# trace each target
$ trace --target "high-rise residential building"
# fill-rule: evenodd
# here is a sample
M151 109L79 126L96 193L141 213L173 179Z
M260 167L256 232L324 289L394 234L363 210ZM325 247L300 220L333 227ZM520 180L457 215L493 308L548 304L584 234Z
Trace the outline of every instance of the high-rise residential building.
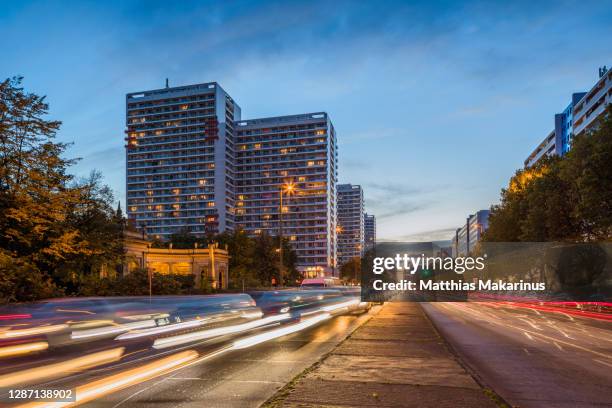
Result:
M337 188L338 222L338 263L340 266L348 262L352 259L361 257L364 249L364 195L361 186L349 184L339 184Z
M197 235L219 232L233 228L234 218L234 122L241 117L240 106L215 82L130 93L126 97L126 156L127 166L126 183L128 218L139 228L145 229L148 234L163 239L176 232L187 230Z
M577 135L596 127L606 109L612 102L612 70L608 70L605 66L599 69L599 79L593 87L580 101L574 109L573 133Z
M555 155L559 156L563 156L569 151L574 134L573 128L574 118L574 110L577 105L586 94L586 92L572 93L572 99L563 112L554 115L554 130L549 133L546 137L534 150L524 162L525 167L530 167L539 161L542 157Z
M530 167L539 161L542 157L553 155L564 156L570 149L574 136L589 130L596 128L603 114L612 101L612 70L608 70L605 66L599 69L599 81L587 92L572 93L572 100L563 112L555 115L555 128L536 148L524 162L525 167Z
M364 250L367 251L373 248L376 244L376 220L375 215L365 213L364 216L364 246L365 246Z
M483 234L488 228L488 220L490 212L489 210L481 210L468 216L462 227L457 229L451 240L452 244L452 252L453 256L467 256L474 250L476 245L480 240Z
M334 273L337 265L336 220L337 146L334 128L326 112L236 121L236 147L235 151L236 175L236 224L250 234L268 233L277 236L282 218L283 237L288 238L296 252L298 269L308 276ZM280 190L285 189L282 210L280 206ZM293 186L291 191L286 189L287 184Z

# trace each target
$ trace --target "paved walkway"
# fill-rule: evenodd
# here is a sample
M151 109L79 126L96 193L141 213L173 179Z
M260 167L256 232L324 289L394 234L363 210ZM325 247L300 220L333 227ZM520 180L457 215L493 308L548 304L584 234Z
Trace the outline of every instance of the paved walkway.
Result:
M417 303L386 303L380 311L329 354L326 358L279 392L266 406L279 407L409 407L463 408L496 407L495 403L485 395L484 391L450 354L440 336Z

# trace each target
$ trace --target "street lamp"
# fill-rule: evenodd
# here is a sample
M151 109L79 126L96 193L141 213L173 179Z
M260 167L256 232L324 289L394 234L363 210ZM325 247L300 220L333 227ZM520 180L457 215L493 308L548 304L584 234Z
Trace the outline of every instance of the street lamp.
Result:
M279 210L279 260L280 264L279 269L279 278L281 286L283 286L284 271L283 256L283 231L282 227L283 219L283 194L286 194L288 197L295 193L296 186L291 180L280 187L279 192L280 201Z

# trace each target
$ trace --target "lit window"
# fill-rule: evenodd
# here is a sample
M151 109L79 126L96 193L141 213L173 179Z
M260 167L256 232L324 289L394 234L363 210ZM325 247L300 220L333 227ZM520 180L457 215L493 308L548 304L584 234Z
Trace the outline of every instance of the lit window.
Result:
M259 143L255 144L254 147L255 149L259 149L261 148L261 144Z
M189 106L187 105L181 105L180 108L182 110L187 110Z
M306 177L302 176L301 175L298 179L299 182L304 182L306 181Z
M325 130L317 130L316 133L316 135L325 135Z
M307 164L307 166L314 166L315 162L314 164L314 161L308 161Z
M206 180L204 179L200 179L199 182L200 185L204 185L206 184Z
M132 206L131 208L130 206L130 211L134 212L137 211L137 207L136 206Z
M172 189L172 193L176 195L180 193L180 189L176 188L174 189Z
M214 207L215 205L215 203L213 202L208 202L207 205L209 207Z

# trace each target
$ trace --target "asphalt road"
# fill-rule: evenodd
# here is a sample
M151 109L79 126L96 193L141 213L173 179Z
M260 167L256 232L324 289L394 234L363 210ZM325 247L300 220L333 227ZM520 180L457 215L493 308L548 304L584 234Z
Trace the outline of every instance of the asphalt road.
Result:
M612 406L612 322L605 321L494 303L427 303L422 306L440 332L482 383L494 390L513 406L525 408L538 407L555 408L597 407Z
M331 350L351 332L368 318L368 313L360 315L344 315L336 317L317 326L245 349L231 351L220 356L195 364L108 395L84 405L91 407L257 407L302 371L310 366ZM135 367L143 362L134 362ZM123 370L130 370L129 364ZM198 352L205 353L201 347Z

